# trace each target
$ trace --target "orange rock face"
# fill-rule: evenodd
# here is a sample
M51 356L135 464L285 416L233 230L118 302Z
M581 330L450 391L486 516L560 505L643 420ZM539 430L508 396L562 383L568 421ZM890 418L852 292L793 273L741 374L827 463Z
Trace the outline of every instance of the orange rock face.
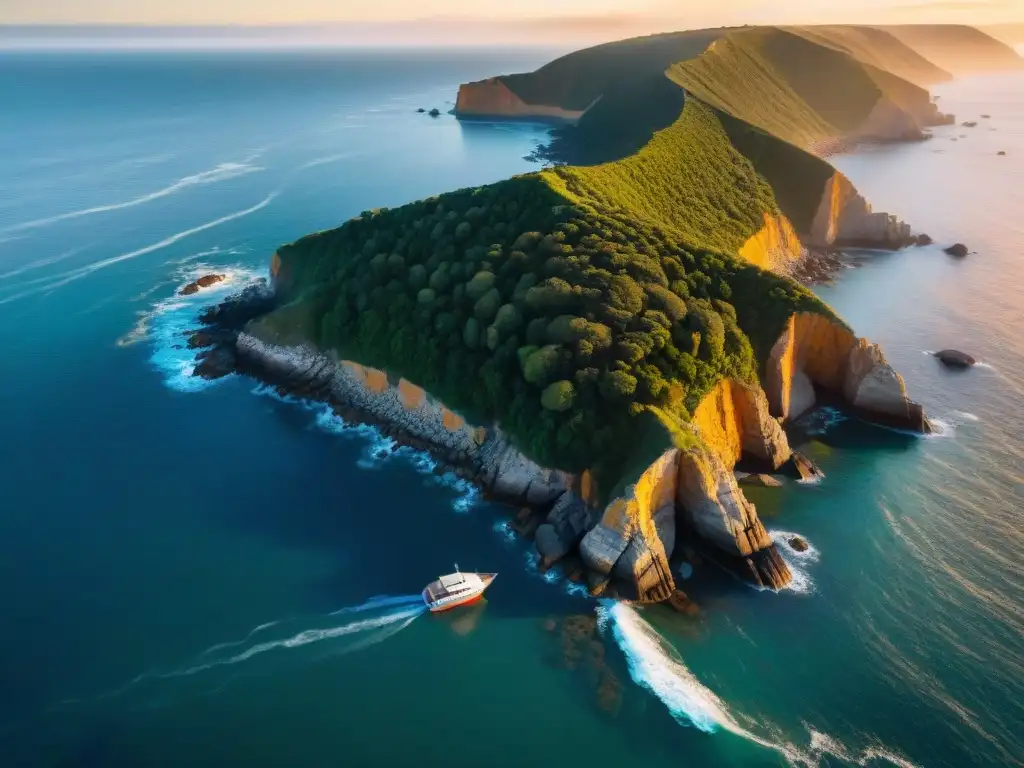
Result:
M764 225L758 233L746 241L739 251L740 257L753 264L767 270L785 272L788 265L801 257L803 249L802 245L790 221L782 214L774 216L764 213Z
M566 110L556 106L537 104L527 104L517 95L498 77L460 85L456 105L456 115L460 117L495 117L517 119L537 118L562 122L577 123L586 110Z

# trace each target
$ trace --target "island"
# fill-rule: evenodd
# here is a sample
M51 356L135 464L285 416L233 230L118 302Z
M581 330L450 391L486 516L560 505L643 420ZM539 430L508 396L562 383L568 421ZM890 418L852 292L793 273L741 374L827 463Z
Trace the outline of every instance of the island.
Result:
M368 210L341 225L280 247L270 260L270 280L206 312L196 345L208 344L196 375L249 374L292 395L326 401L345 419L369 423L475 481L490 497L519 506L521 528L533 534L545 568L565 559L577 562L593 594L609 593L644 602L680 602L674 579L684 550L699 544L719 563L757 585L777 589L789 584L791 572L737 481L733 468L742 459L759 473L814 473L815 467L792 450L784 427L827 396L867 420L921 434L931 430L928 420L878 346L858 336L834 311L791 277L811 247L901 247L918 241L907 224L872 207L825 158L864 142L922 140L928 126L950 123L922 85L949 79L951 31L894 31L870 27L764 28L662 34L601 46L564 57L531 74L497 77L460 87L455 114L460 119L545 119L556 123L544 170L387 209ZM1005 62L1002 43L963 27L972 62ZM935 46L946 52L940 65L921 52Z

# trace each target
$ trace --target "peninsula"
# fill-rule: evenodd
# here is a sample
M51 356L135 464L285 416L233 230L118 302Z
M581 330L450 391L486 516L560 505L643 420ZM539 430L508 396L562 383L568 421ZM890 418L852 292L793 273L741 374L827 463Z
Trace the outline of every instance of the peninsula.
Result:
M858 336L832 310L789 276L810 247L901 247L918 241L908 225L872 207L824 157L864 142L923 140L928 127L953 120L939 112L923 86L951 78L957 60L948 45L961 40L972 66L1020 66L1008 47L972 29L788 28L770 27L676 33L623 41L571 54L530 74L499 77L461 86L455 111L460 119L543 119L557 122L545 170L388 209L369 210L340 226L280 247L271 260L271 281L209 311L193 344L210 344L196 373L212 377L238 369L299 396L329 401L345 418L371 422L471 477L494 497L532 510L532 531L546 567L566 557L579 558L591 588L650 602L672 599L679 541L700 541L722 563L757 584L780 589L792 576L732 472L741 456L773 471L807 472L807 462L791 450L784 428L826 392L866 419L925 433L929 422L879 348ZM944 51L941 63L927 55L933 48Z

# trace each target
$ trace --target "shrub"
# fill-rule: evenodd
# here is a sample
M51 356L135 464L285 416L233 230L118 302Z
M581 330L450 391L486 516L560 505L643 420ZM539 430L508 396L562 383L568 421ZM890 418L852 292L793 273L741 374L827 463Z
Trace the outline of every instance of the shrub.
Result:
M562 412L567 410L572 407L575 391L572 382L565 380L561 380L552 383L544 389L541 397L541 401L544 408L551 411Z

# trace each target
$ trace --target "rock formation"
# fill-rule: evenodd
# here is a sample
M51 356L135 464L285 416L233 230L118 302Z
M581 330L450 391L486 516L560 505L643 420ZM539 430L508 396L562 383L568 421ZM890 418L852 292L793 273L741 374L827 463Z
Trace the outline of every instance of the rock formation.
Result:
M791 317L786 329L770 353L765 372L765 388L772 414L787 420L796 418L811 408L816 401L815 386L839 395L856 411L869 420L919 432L931 432L921 406L909 399L903 379L893 369L878 346L860 338L834 320L818 314L799 313Z
M575 124L587 110L568 110L555 106L539 104L527 104L499 78L490 78L486 80L468 83L460 86L456 102L455 113L460 119L469 118L508 118L546 121Z
M770 475L764 474L751 474L743 477L738 480L740 485L762 487L781 487L782 483L776 478Z
M969 252L967 246L961 243L957 243L944 249L946 254L960 258L966 257Z
M793 536L788 541L789 545L797 552L804 552L809 549L809 545L806 540L799 536Z
M226 276L223 274L207 274L187 284L179 291L179 295L183 296L187 296L195 294L201 289L211 286L224 280Z
M945 349L934 353L934 356L939 359L942 363L948 367L959 368L968 368L973 366L977 363L974 357L964 352L953 349Z
M808 246L817 248L840 247L863 247L896 249L918 242L911 234L910 227L895 216L884 212L875 212L846 176L836 171L826 183L809 232L804 235L804 241Z

